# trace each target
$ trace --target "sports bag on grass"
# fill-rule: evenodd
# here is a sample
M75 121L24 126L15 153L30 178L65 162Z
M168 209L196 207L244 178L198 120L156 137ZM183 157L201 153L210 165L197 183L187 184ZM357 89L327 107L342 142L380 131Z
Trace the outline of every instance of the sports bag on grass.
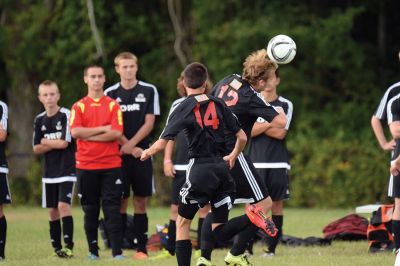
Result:
M324 238L332 240L359 240L367 238L367 233L368 221L367 219L356 214L351 214L337 220L335 220L323 228Z
M369 252L375 252L387 250L392 250L394 246L393 238L392 233L392 217L394 205L390 204L391 205L383 205L377 209L379 210L373 212L368 227L367 232L367 236Z

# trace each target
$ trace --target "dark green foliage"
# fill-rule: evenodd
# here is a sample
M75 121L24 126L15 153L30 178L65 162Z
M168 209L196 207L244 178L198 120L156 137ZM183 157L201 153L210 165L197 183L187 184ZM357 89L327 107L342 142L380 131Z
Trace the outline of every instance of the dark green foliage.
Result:
M292 63L280 67L281 81L278 93L294 102L294 117L287 139L292 156L291 187L291 199L288 203L293 206L349 206L386 200L389 155L380 150L370 127L370 119L387 87L398 79L399 68L397 53L400 48L400 29L399 16L395 13L400 7L398 1L292 1L190 0L181 2L181 17L183 32L183 51L189 61L201 61L208 66L211 77L214 82L231 73L241 73L243 61L250 52L265 47L270 38L278 34L287 34L295 40L298 48L296 57ZM139 1L93 1L98 29L103 42L104 58L98 56L88 17L86 1L32 1L23 0L0 2L0 14L6 14L0 24L0 95L4 95L7 88L14 89L21 81L20 76L26 77L28 89L34 94L40 81L47 79L56 80L60 85L62 93L62 104L68 107L87 92L81 78L83 67L92 61L105 65L108 86L118 81L118 77L114 71L113 59L120 51L131 51L139 56L139 79L155 84L159 90L162 114L157 120L153 136L157 137L163 125L171 102L176 98L176 81L182 67L174 51L175 36L165 0ZM13 180L14 195L19 193L36 202L40 199L40 186L35 178L40 178L39 164L33 164L28 178L30 182L24 185L19 185L23 180ZM163 176L161 155L155 159L155 175L158 180L156 202L162 204L169 201L169 180ZM33 100L25 104L31 104L33 112L39 109ZM382 17L385 23L381 26Z

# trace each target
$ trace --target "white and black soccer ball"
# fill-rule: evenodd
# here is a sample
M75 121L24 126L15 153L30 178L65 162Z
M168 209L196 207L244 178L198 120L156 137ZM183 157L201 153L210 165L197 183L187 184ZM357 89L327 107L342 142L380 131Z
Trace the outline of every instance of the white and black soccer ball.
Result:
M277 35L270 40L267 46L267 53L269 58L273 61L279 64L287 64L291 62L294 58L296 54L296 48L297 50L296 44L291 37L290 37L286 35Z

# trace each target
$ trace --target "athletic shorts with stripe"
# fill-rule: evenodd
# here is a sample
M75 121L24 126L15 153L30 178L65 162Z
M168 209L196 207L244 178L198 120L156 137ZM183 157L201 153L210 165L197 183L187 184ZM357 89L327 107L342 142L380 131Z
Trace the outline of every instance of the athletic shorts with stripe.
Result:
M225 161L221 158L214 157L214 158L195 158L190 159L188 166L186 182L185 183L180 191L180 198L178 210L179 215L187 219L192 220L199 208L202 207L210 202L213 215L213 221L219 223L223 223L227 221L228 217L228 212L232 205L232 196L235 192L235 185L233 180L229 173L229 170Z
M175 205L178 205L179 201L179 193L186 180L186 171L176 170L175 169L176 173L173 179L172 177L171 192L171 203Z
M6 173L0 173L0 205L3 204L7 204L11 203L11 197L8 180L8 177Z
M150 197L154 192L154 180L152 166L152 160L141 161L133 156L128 155L124 155L122 158L122 168L123 188L124 198L129 198L131 190L135 196L146 197Z
M230 173L232 177L235 182L236 188L236 196L233 204L250 203L255 203L261 201L269 196L268 190L266 186L261 178L258 173L250 159L241 152L236 162Z
M73 196L74 192L74 186L75 182L67 181L66 182L56 183L42 183L42 207L45 208L57 208L59 202L63 202L68 204L71 205L72 203Z

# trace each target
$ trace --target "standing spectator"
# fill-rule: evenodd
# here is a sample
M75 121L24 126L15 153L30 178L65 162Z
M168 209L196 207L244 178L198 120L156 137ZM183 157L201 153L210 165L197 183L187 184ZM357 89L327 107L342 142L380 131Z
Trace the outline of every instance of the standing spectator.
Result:
M104 69L96 65L90 65L84 69L84 80L88 88L88 94L72 106L70 124L72 136L77 139L76 166L78 181L78 194L81 198L81 203L84 214L84 227L90 252L89 259L99 260L98 245L98 219L101 205L104 215L106 227L109 233L112 255L116 259L123 259L121 247L122 243L121 218L119 211L121 206L122 190L121 169L121 162L118 139L122 136L123 126L122 114L118 102L104 95L103 88L105 81Z
M59 89L56 83L47 79L39 85L38 94L39 101L43 104L45 111L36 116L34 121L33 150L35 154L44 154L44 166L42 180L43 185L42 198L42 204L43 208L48 208L50 232L50 237L55 256L69 258L73 256L73 219L70 206L72 202L74 183L76 182L74 149L69 126L70 111L67 109L58 105L60 97ZM65 246L62 250L61 235L63 235ZM61 226L60 217L62 221L62 231Z
M123 115L124 127L123 137L120 140L121 145L120 152L122 156L122 174L124 186L124 193L121 208L122 225L124 233L126 226L128 203L131 188L133 192L133 201L134 213L133 217L134 231L134 235L137 240L137 251L133 258L136 259L144 259L148 258L146 246L148 238L148 223L147 210L148 198L154 193L154 182L152 166L152 161L148 160L143 162L139 159L143 150L149 147L150 141L149 135L153 128L155 120L155 116L160 114L158 91L154 85L137 80L138 61L136 56L129 52L122 52L116 56L114 60L116 72L120 75L120 82L106 89L105 94L114 99L120 104Z
M277 236L271 239L268 250L263 256L274 256L276 247L282 235L283 219L283 200L289 199L289 179L288 172L290 169L289 156L286 144L286 135L291 122L293 111L293 106L292 102L277 94L277 87L280 83L280 78L278 69L272 74L265 89L261 93L264 98L268 103L276 108L282 108L286 115L287 121L284 128L278 128L270 126L264 127L269 124L264 118L259 117L253 127L251 134L252 138L249 147L249 156L268 189L272 200L272 206L271 211L272 215L272 219L278 231Z
M215 97L204 94L204 88L207 77L207 70L205 66L199 63L191 63L184 69L184 83L188 96L168 117L167 124L158 140L148 149L142 153L141 160L145 160L165 148L169 140L174 139L180 131L184 130L187 139L189 143L189 161L186 181L180 192L180 198L178 210L176 242L176 254L178 265L183 266L190 265L192 249L189 234L191 222L198 209L206 204L210 203L213 214L212 229L213 237L220 240L226 240L251 225L250 219L245 215L234 218L228 221L228 216L232 203L231 197L235 190L235 186L227 165L232 168L238 156L245 146L247 138L244 132L239 126L237 119L222 101ZM226 157L224 129L229 129L236 137L234 148Z
M387 106L387 121L393 138L396 142L396 147L392 154L391 170L391 177L389 185L389 195L394 198L394 208L392 218L392 231L394 238L394 242L396 253L399 258L399 266L400 264L400 257L399 253L400 245L400 176L399 172L400 158L400 120L400 93L389 100Z
M3 208L4 204L11 204L11 196L9 187L8 182L8 166L7 161L5 155L5 149L7 136L8 114L8 107L4 102L0 101L0 261L5 259L6 233L7 235L7 223Z

